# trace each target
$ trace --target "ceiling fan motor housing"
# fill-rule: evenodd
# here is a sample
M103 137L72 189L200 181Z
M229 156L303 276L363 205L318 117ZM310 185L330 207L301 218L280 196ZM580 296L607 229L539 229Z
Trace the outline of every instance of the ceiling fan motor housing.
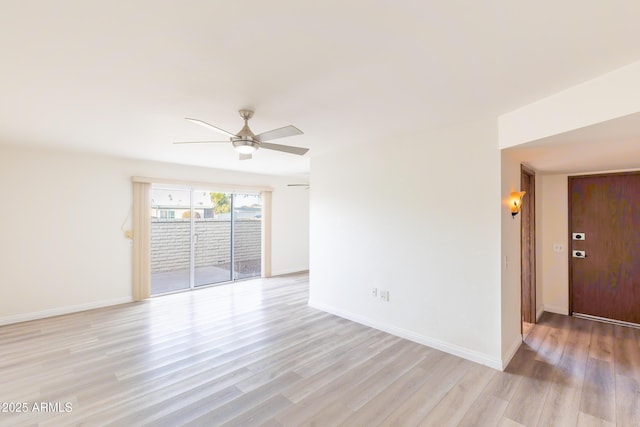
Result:
M237 133L235 138L231 138L232 145L236 151L242 154L250 154L256 151L260 146L260 141L248 126L248 121L253 115L253 111L249 110L240 110L239 112L244 121L244 127Z

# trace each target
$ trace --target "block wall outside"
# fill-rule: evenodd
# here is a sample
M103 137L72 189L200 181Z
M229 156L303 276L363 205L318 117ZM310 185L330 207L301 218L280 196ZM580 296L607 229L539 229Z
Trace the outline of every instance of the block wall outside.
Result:
M151 273L188 269L190 260L190 220L153 220L151 224ZM230 262L231 253L230 248L230 221L221 221L210 219L203 219L195 222L195 233L197 237L195 248L195 267L213 266ZM237 220L235 224L235 262L259 261L261 257L261 220Z

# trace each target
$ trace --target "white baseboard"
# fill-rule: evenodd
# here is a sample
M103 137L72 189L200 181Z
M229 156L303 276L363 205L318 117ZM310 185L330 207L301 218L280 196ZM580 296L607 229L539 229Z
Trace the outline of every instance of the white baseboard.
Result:
M545 310L545 308L543 305L538 311L536 314L536 323L538 322L541 316Z
M463 347L426 336L401 328L383 323L375 320L339 309L330 306L310 299L308 305L313 308L362 324L423 345L440 350L453 355L487 366L497 370L503 370L502 362L482 353L477 352Z
M305 272L309 270L309 266L303 266L301 267L297 267L278 270L276 270L272 271L272 277L275 276L285 275L288 274Z
M569 308L559 306L549 305L545 305L544 307L544 311L545 311L558 314L567 315L569 314L568 309Z
M45 318L84 311L99 308L132 302L132 297L124 297L108 300L98 301L79 305L62 307L27 313L9 316L0 317L0 326Z
M523 341L522 339L522 335L519 334L507 351L506 354L503 354L502 361L502 371L506 368L520 347Z

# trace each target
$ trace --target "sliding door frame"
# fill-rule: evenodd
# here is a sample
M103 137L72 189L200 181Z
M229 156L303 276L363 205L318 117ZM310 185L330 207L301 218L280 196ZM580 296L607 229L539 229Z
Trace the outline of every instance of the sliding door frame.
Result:
M135 248L133 262L134 279L132 285L132 293L137 300L148 298L151 294L150 256L151 192L151 187L155 185L160 186L182 187L192 192L197 188L213 188L220 192L239 193L259 193L262 197L261 246L261 277L271 277L271 231L272 187L261 186L226 184L177 180L137 176L133 176L131 180L135 189L146 183L146 198L138 196L134 193L133 202L134 222L146 224L142 232L134 233L133 238ZM192 217L190 223L190 285L189 290L205 287L208 285L195 287L195 262L194 241L193 237L195 224ZM235 280L233 258L233 238L232 236L231 257L231 281ZM194 204L193 196L191 199L191 216L193 216ZM233 211L232 214L231 226L233 227ZM149 274L144 274L145 270Z

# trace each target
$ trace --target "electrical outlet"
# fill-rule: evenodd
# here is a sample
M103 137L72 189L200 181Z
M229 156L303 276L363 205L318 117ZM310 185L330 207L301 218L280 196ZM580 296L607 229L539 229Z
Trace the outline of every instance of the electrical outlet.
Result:
M389 291L385 290L381 290L380 293L380 297L382 301L389 302Z
M556 252L564 252L564 246L563 244L555 243L553 245L553 251Z
M376 298L378 295L378 289L376 288L372 288L371 295L372 297Z

